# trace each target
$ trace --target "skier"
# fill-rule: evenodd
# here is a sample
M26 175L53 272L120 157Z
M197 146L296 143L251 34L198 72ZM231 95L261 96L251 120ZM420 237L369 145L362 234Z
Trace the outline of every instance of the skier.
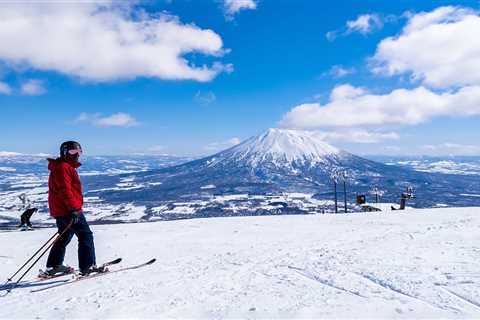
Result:
M22 193L18 198L22 201L22 205L24 209L24 211L20 217L21 221L19 227L20 231L33 230L32 223L31 225L30 219L33 214L34 213L39 210L36 208L31 208L31 204L25 193Z
M30 219L33 214L39 210L36 208L27 208L22 214L20 218L21 218L21 223L19 227L20 230L24 231L29 230L33 230L33 227L30 221Z
M47 168L50 170L49 183L49 195L48 200L51 217L55 217L59 235L71 224L70 228L56 241L52 247L48 257L46 275L54 275L74 272L73 268L63 265L66 248L74 234L78 237L78 257L80 274L85 275L95 272L104 272L104 268L96 268L96 263L93 233L92 233L82 211L83 201L82 188L80 180L76 169L81 165L78 160L82 152L81 146L78 142L72 141L67 141L61 144L60 151L60 157L56 159L47 159L49 163Z

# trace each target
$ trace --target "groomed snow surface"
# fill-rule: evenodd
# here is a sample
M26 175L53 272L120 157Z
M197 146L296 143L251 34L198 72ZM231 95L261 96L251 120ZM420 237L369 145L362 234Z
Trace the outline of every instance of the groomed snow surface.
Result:
M134 224L100 225L93 226L98 257L101 261L123 256L122 266L143 262L153 257L158 258L155 264L141 269L112 274L36 293L29 290L41 288L33 282L25 284L0 300L0 319L21 318L50 319L70 318L272 318L480 318L480 208L449 208L443 209L409 210L404 212L330 215L278 216L217 218ZM0 232L0 275L6 279L56 230L43 229L32 232ZM68 247L66 263L76 266L76 240ZM27 278L33 279L39 267L44 267L45 257Z

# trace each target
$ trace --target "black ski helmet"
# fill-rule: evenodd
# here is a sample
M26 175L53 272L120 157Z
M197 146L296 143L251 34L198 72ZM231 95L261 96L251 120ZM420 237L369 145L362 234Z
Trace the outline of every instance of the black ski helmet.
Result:
M82 150L82 148L80 144L78 142L74 141L65 141L67 142L63 142L60 147L60 154L62 157L66 155L69 150L79 149Z

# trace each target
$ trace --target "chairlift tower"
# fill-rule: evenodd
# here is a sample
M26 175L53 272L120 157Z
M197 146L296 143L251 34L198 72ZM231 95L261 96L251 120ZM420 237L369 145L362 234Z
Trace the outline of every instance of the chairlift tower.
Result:
M338 174L335 170L331 175L331 179L333 180L334 188L334 195L335 209L335 213L338 213L338 205L337 188L337 184Z
M343 177L343 182L344 202L344 212L346 213L348 212L347 205L347 194L346 189L347 171L345 171L339 172L335 170L331 175L331 179L332 179L334 185L335 205L335 213L338 213L338 197L337 186L339 177Z
M380 197L382 197L384 195L385 191L381 190L376 186L374 186L373 189L370 190L370 194L375 195L375 201L378 205Z

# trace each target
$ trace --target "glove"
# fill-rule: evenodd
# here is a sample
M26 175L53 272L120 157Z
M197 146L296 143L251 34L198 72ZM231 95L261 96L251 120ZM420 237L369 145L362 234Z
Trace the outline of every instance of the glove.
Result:
M78 222L80 213L78 211L74 210L72 211L71 211L70 215L72 224L76 224Z

